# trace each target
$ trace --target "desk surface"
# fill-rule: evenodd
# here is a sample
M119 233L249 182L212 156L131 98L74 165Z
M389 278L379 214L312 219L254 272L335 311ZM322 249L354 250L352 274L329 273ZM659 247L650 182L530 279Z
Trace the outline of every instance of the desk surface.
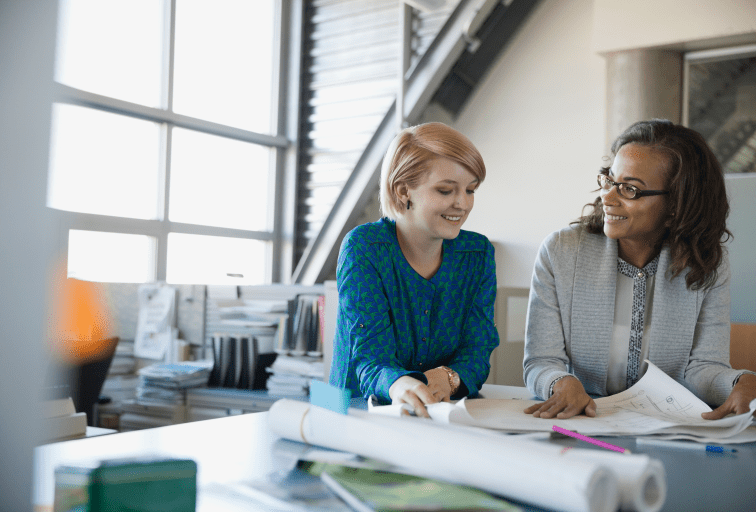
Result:
M209 483L261 479L272 472L283 470L294 452L307 449L307 445L277 439L268 429L266 412L250 414L57 443L38 447L35 453L35 480L34 505L49 507L53 502L55 466L64 464L73 465L91 463L101 459L148 456L165 456L195 459L198 464L198 484L200 488ZM639 446L632 437L612 437L610 442L630 449L635 453L647 453L663 462L667 476L668 494L663 511L702 511L719 510L753 512L756 501L756 443L736 446L738 453L724 455L695 451ZM199 493L197 512L217 510L217 503ZM502 390L491 388L483 396L502 397ZM561 440L559 444L578 446L578 440ZM514 388L514 394L523 394L522 388ZM594 449L583 442L579 447Z

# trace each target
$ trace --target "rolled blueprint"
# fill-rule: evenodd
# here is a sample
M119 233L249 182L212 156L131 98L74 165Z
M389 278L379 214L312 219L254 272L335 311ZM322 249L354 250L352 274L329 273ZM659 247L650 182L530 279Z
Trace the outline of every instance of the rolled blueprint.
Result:
M281 437L349 452L391 463L417 475L472 486L500 495L542 507L572 512L615 512L619 507L619 489L616 474L603 462L577 456L561 446L481 433L461 427L442 426L419 418L376 417L366 412L353 410L344 415L298 401L281 399L272 406L268 414L269 428Z
M646 455L629 455L597 450L581 450L571 449L564 454L566 459L586 459L603 464L615 473L619 486L621 511L658 512L662 507L666 498L666 480L664 468L661 462Z
M653 459L646 455L632 455L592 449L573 449L563 453L566 459L581 459L603 464L615 474L619 487L621 509L643 512L658 512L662 507L666 498L666 481L664 468L660 461ZM448 403L435 404L429 409L435 421L451 425L475 425L476 423L465 407L454 406ZM521 436L508 436L504 439L508 441L532 442L536 439L548 438L548 434L539 433Z

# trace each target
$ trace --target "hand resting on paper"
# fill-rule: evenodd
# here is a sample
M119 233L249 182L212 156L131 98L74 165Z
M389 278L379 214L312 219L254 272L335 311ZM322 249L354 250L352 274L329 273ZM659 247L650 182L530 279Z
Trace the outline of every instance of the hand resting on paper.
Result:
M596 405L594 401L585 391L584 387L576 377L564 377L554 384L552 396L544 402L532 405L523 411L527 414L533 414L533 416L547 419L555 417L558 419L567 419L582 413L589 417L595 417L596 413Z
M710 420L720 419L732 413L737 414L743 414L749 411L749 405L752 400L756 399L756 376L749 374L743 374L738 380L726 401L718 408L710 412L702 413L702 418ZM756 416L756 411L753 415Z
M392 400L392 404L403 403L409 404L413 408L415 415L423 417L430 417L424 405L441 401L435 397L431 389L419 380L406 375L397 379L389 388L389 395Z

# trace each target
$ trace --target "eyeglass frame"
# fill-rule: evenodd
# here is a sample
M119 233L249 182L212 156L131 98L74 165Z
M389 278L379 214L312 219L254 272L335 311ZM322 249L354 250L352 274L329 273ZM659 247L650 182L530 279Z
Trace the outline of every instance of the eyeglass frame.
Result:
M597 182L601 190L605 190L609 193L616 185L619 196L629 200L635 200L645 196L665 195L670 193L670 191L650 190L642 190L635 186L634 185L622 182L614 182L607 174L600 172L597 176ZM633 197L628 197L622 192L623 188L630 188L634 193ZM611 185L607 190L602 184L602 179L604 179Z

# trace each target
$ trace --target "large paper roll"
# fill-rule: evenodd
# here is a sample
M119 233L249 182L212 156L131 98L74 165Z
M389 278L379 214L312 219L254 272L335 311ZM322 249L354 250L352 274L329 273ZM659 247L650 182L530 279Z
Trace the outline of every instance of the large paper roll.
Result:
M646 455L626 455L607 451L591 450L577 450L573 449L564 454L567 459L574 458L586 459L601 463L614 472L619 485L621 510L644 512L658 512L662 507L666 498L666 480L664 468L661 462Z
M482 434L467 429L436 425L420 418L397 418L369 416L367 412L351 410L349 415L342 415L302 402L284 399L276 402L269 411L268 419L271 430L281 437L354 453L391 463L418 475L472 486L500 495L546 508L573 512L615 512L619 506L619 489L616 475L606 464L570 453L578 450L564 450L561 446Z
M577 458L603 464L615 474L619 487L621 509L643 512L658 512L662 507L666 498L666 479L663 465L657 460L653 459L646 455L632 455L593 449L588 450L578 449L564 454L568 458ZM450 425L476 425L475 419L471 417L466 408L453 406L442 402L431 407L433 420ZM519 436L509 436L504 439L517 442L530 441L544 438L544 434L538 434Z

